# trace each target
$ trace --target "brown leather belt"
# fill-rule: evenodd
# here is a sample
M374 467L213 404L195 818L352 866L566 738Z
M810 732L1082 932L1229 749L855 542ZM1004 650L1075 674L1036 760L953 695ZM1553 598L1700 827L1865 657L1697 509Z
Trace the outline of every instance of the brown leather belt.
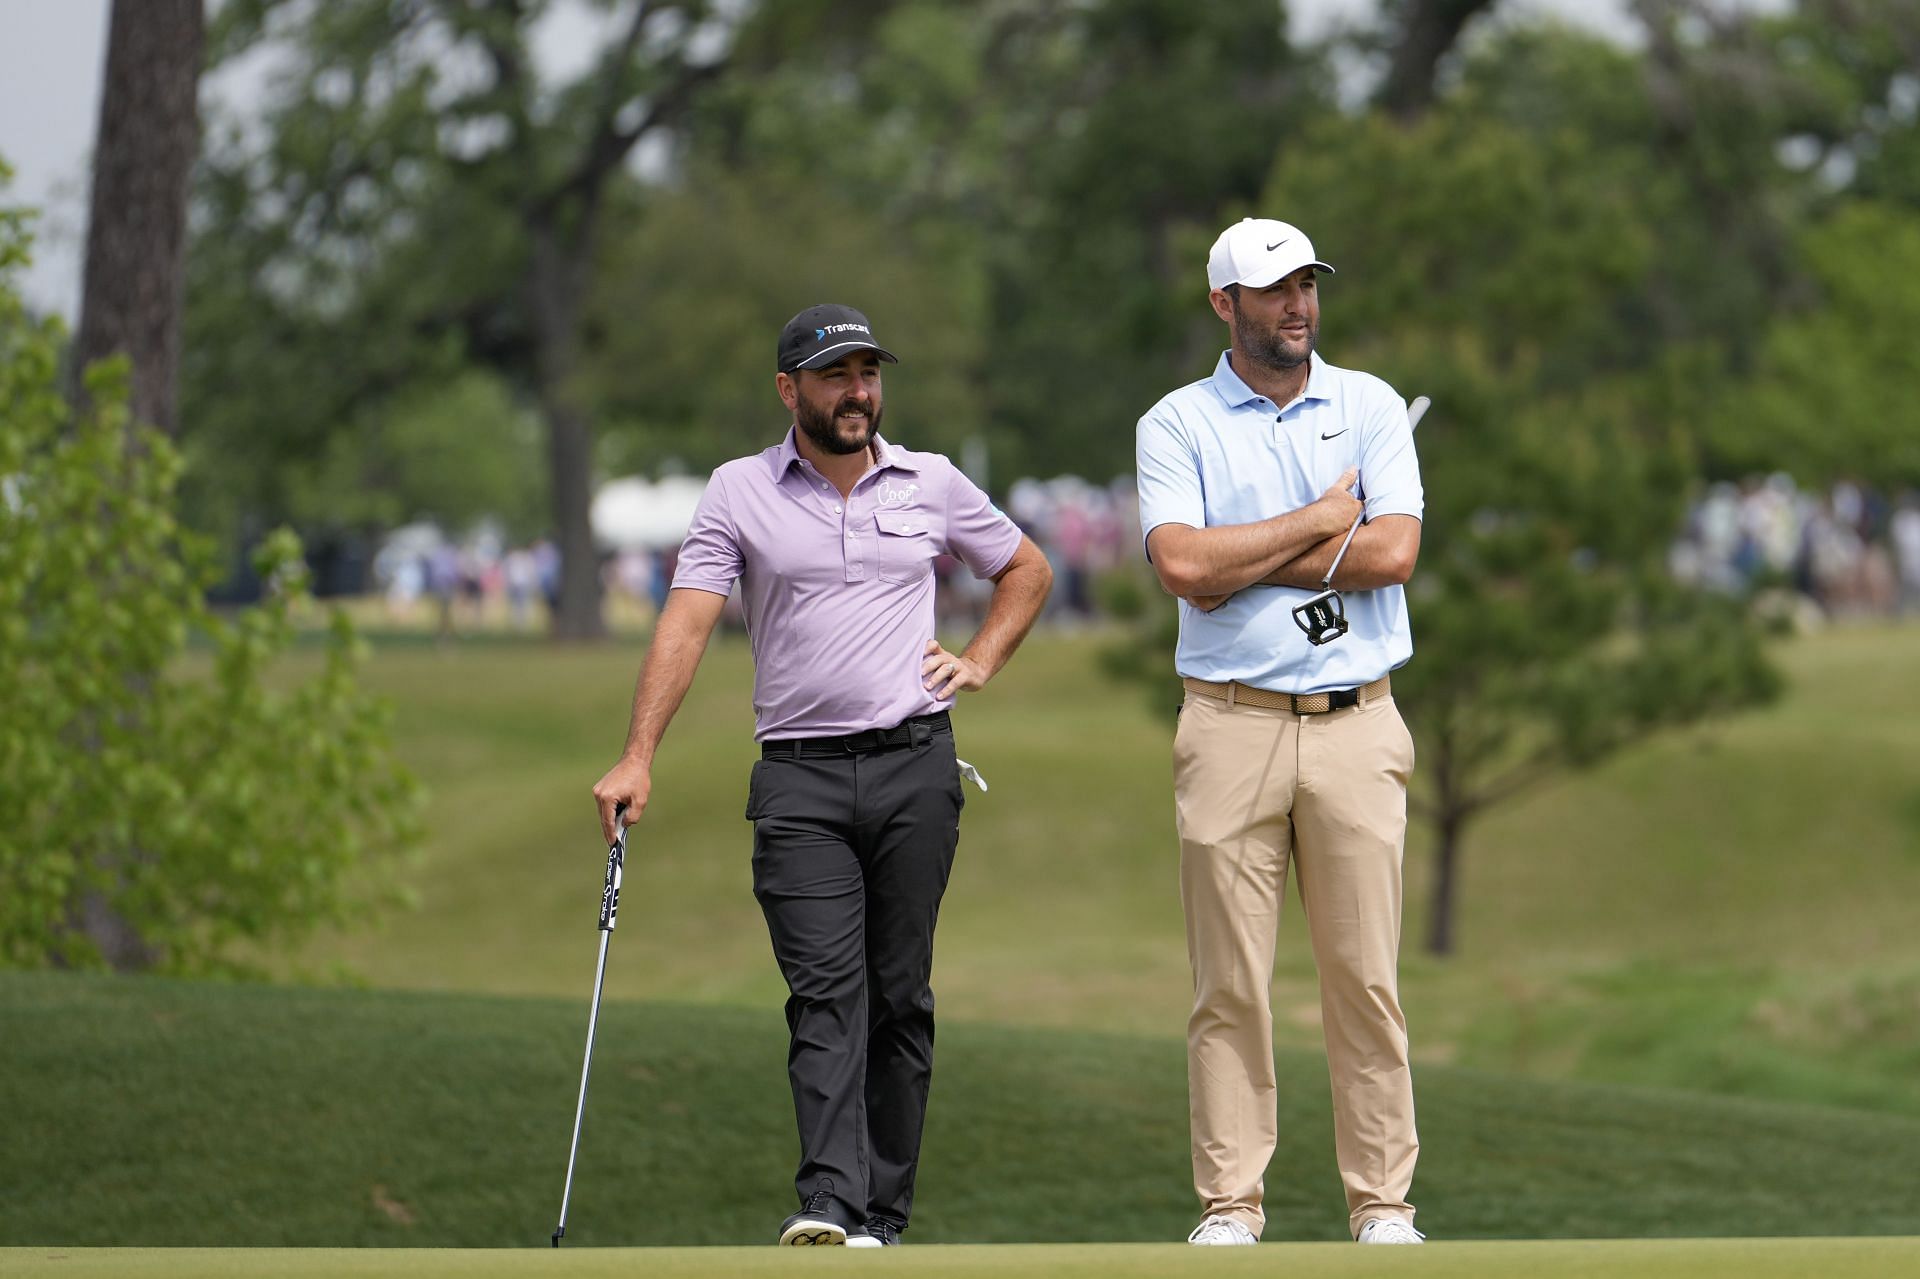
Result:
M1235 682L1216 683L1183 676L1183 685L1188 692L1226 701L1231 705L1242 704L1269 709L1287 710L1297 714L1323 713L1376 701L1390 694L1390 676L1383 677L1358 688L1304 695L1270 691Z

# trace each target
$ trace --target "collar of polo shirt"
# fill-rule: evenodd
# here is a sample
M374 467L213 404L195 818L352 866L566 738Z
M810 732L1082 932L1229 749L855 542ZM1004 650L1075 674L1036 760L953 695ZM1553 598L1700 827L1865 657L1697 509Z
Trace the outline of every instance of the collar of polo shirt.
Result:
M905 453L897 449L876 433L872 440L876 471L891 469L917 473L921 468L909 459ZM797 427L790 427L773 457L774 480L778 480L802 459L797 447Z
M1230 350L1223 355L1215 374L1215 389L1229 408L1240 408L1264 397L1249 386L1232 365ZM1325 363L1316 351L1311 353L1308 379L1299 399L1332 402L1336 397L1335 379L1325 372Z

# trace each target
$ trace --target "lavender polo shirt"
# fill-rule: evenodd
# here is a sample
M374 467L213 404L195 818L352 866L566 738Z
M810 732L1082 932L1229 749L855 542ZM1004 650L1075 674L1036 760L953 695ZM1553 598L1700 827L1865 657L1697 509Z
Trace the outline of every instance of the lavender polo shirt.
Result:
M673 586L727 595L738 579L755 663L756 740L830 736L886 727L951 706L922 687L921 666L926 642L934 636L934 557L950 552L982 579L1002 571L1021 544L1021 530L943 455L900 449L875 436L876 463L845 498L798 453L792 428L780 445L721 465L711 476L681 550Z

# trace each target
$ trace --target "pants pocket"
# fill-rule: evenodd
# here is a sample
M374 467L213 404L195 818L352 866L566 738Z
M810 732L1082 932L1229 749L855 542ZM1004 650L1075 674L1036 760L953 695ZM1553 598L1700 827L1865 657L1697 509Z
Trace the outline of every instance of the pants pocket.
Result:
M763 773L769 761L757 760L751 765L748 793L744 816L748 820L756 820L761 814L760 796Z

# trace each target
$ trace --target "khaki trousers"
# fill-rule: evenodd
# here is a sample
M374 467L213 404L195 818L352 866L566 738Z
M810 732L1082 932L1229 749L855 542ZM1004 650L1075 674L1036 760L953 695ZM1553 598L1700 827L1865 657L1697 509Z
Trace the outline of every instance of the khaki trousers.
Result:
M1189 693L1176 732L1174 759L1183 905L1196 996L1187 1034L1194 1183L1207 1215L1228 1215L1258 1234L1264 1226L1263 1175L1277 1145L1276 1088L1270 995L1277 931L1290 861L1295 868L1319 977L1338 1160L1354 1233L1371 1217L1413 1218L1408 1196L1418 1152L1406 1030L1397 992L1407 782L1413 765L1413 742L1390 696L1338 711L1302 715Z

